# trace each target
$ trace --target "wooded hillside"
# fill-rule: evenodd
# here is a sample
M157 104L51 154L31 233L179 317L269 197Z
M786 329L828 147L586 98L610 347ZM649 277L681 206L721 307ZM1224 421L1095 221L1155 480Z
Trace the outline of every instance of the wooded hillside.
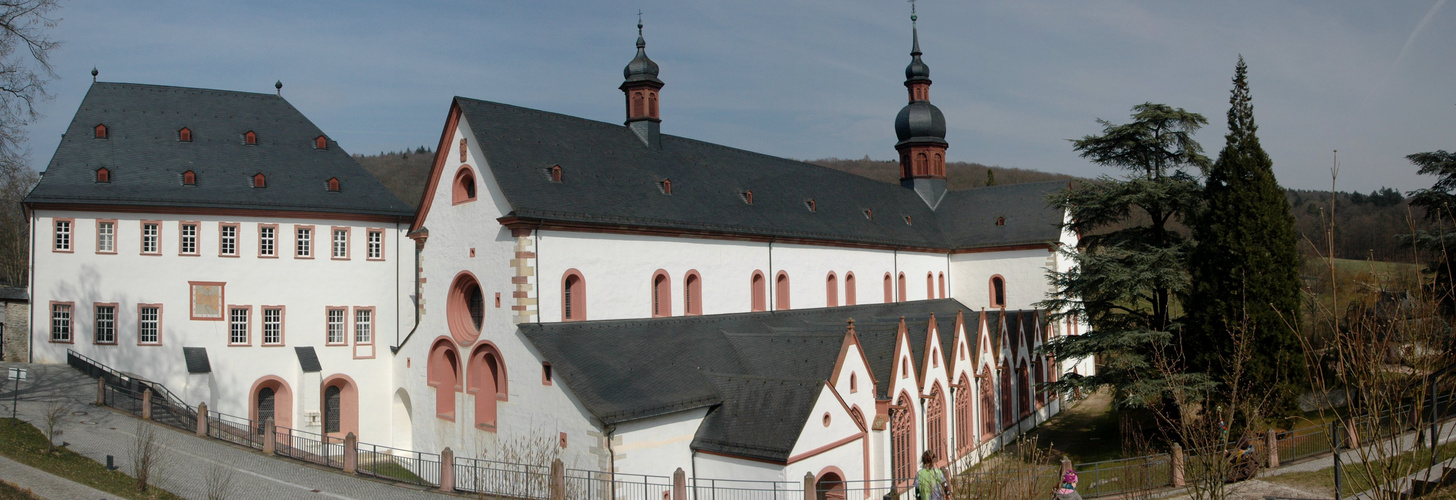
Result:
M1368 194L1335 192L1335 258L1370 259L1381 261L1412 262L1413 255L1410 249L1400 247L1395 235L1412 231L1407 218L1419 220L1423 213L1418 209L1412 212L1407 199L1399 191L1385 188ZM356 159L394 194L411 206L419 204L434 157L433 152L423 147L375 155L355 155ZM1032 170L989 166L977 163L954 162L946 164L950 190L960 190L987 186L988 181L1002 185L1053 180L1086 181L1090 179ZM1327 224L1331 193L1326 191L1287 190L1297 233L1302 235L1300 246L1302 254L1314 256L1314 248L1324 248L1324 232ZM899 173L896 162L875 160L868 158L854 159L827 158L807 161L813 164L836 169L889 183L898 183Z

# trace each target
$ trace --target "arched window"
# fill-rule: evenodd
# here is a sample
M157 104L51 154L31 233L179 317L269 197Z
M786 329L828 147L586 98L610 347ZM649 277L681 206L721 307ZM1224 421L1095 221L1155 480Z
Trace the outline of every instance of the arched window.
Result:
M562 321L579 321L587 319L587 301L584 276L577 269L568 269L562 279Z
M979 393L980 407L979 412L981 420L981 441L984 442L996 436L997 426L996 422L997 410L994 376L989 369L983 367L981 374L977 377L979 381Z
M828 273L826 280L826 307L834 307L839 305L838 296L838 282L836 274L832 271Z
M933 162L931 167L933 174L938 175L944 175L944 164L942 155L939 153L935 153L933 156Z
M1032 411L1030 394L1031 390L1030 385L1029 369L1023 360L1018 366L1016 375L1017 375L1016 387L1017 391L1017 399L1020 417L1024 418L1030 415Z
M109 169L103 167L96 169L96 183L110 183L109 173Z
M263 173L258 173L253 176L253 188L266 188L266 179Z
M898 301L903 302L907 300L907 282L905 274L902 271L898 276L898 284L897 288L898 292Z
M249 132L245 132L244 137L245 144L250 145L257 145L257 137L256 133L252 131L247 131Z
M884 303L890 303L894 302L894 297L893 280L891 274L887 272L884 276L883 282L884 296Z
M320 136L316 137L315 142L315 148L318 149L323 150L327 149L327 138L321 134Z
M103 124L99 124L94 127L94 137L98 139L104 139L108 138L108 128Z
M659 269L653 275L651 283L651 312L653 317L667 317L672 315L671 302L671 283L668 274L663 270Z
M760 271L754 271L751 277L751 311L764 311L767 309L766 288L765 275Z
M944 465L948 457L946 453L947 443L946 414L946 400L938 382L932 389L929 399L926 403L926 430L927 450L933 453L936 466Z
M701 278L699 274L696 270L689 270L684 279L684 315L702 315L702 291Z
M327 190L331 192L340 192L340 181L335 177L332 178L328 179L327 184Z
M508 400L507 380L503 358L497 348L488 342L483 342L472 351L467 369L468 383L467 392L474 394L474 423L477 428L492 431L497 430L497 402Z
M655 118L659 117L658 100L656 92L648 92L648 116Z
M846 482L842 472L831 466L827 470L820 473L815 480L814 491L816 499L833 500L842 500L846 498Z
M644 95L640 90L632 94L631 102L632 106L632 117L640 117L645 115L645 99Z
M917 153L915 157L914 173L917 175L925 175L928 171L927 162L928 164L927 154L923 153Z
M972 388L966 375L962 373L954 391L954 403L956 426L956 441L959 454L970 448L975 442L971 394Z
M1000 371L1001 379L1001 395L1000 402L1002 421L1002 428L1010 428L1016 424L1014 406L1016 401L1014 397L1016 390L1013 384L1013 380L1012 369L1008 366L1004 366Z
M943 299L947 297L945 278L944 272L938 274L938 290L939 292L938 297Z
M427 376L428 386L436 388L436 411L437 417L453 421L455 417L455 393L461 389L460 376L460 364L457 351L449 339L441 338L432 345L427 364Z
M192 169L184 172L182 176L182 180L184 185L196 185L196 176Z
M192 134L189 128L183 126L178 132L178 140L181 142L192 142Z
M476 278L470 272L461 272L452 281L446 303L447 324L452 335L459 344L468 345L474 342L479 336L483 322L484 308L484 294Z
M857 387L857 377L855 373L851 373L849 381L849 393L856 393L858 388Z
M927 299L932 299L936 298L935 290L933 273L928 272L926 278L926 287L927 293L926 295Z
M997 217L996 221L996 225L999 226L1004 226L1005 224L1005 217Z
M292 427L292 397L291 390L286 382L280 378L272 375L263 377L255 382L251 390L249 418L255 421L258 427L256 432L261 434L263 425L265 421L272 418L276 426L287 427Z
M550 169L550 177L552 182L562 182L562 168L558 165L553 165Z
M990 301L991 307L1006 307L1005 292L1005 283L1003 278L999 274L990 278Z
M452 204L459 204L476 200L476 181L472 171L468 165L462 165L457 172L454 179L452 191Z
M892 474L895 479L907 481L914 476L918 460L915 454L916 447L914 409L915 404L911 396L902 392L896 403L897 407L891 409L891 426Z
M775 310L786 310L790 309L790 284L788 275L785 271L781 271L776 275L775 290Z
M1046 392L1042 386L1046 381L1046 364L1041 356L1036 356L1032 366L1033 379L1034 385L1032 387L1035 394L1036 406L1040 408L1046 405L1047 396Z
M844 291L845 299L844 304L851 306L857 304L857 292L854 272L847 272L845 278Z
M360 430L358 426L358 390L352 379L348 375L338 374L325 379L323 383L323 397L321 401L324 433L337 437L341 437L352 432L358 438Z

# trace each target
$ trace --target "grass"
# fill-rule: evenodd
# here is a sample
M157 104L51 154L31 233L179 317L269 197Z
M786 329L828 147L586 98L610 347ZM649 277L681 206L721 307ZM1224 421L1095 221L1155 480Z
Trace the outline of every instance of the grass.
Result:
M1122 458L1118 415L1111 409L1111 390L1104 389L1094 393L1074 407L1064 411L1028 432L1024 439L1035 438L1040 445L1049 445L1058 452L1065 455L1075 463L1095 462Z
M1263 478L1264 480L1297 488L1307 491L1333 493L1334 489L1334 476L1332 467L1315 471L1291 473ZM1373 487L1366 477L1366 471L1372 465L1367 463L1342 464L1344 481L1342 487L1343 493L1352 494L1368 490ZM1376 462L1376 467L1388 465L1399 467L1403 470L1408 467L1411 472L1422 470L1430 463L1430 451L1422 449L1415 452ZM1439 460L1445 460L1456 456L1456 447L1446 445L1441 448ZM1452 496L1443 498L1456 498L1448 487L1445 493ZM1413 467L1408 466L1413 459L1418 466Z
M362 459L358 465L358 469L362 471L369 471L369 473L378 476L416 484L427 484L424 480L414 473L396 462L390 457L384 454L374 454L370 463L365 463Z
M0 453L16 461L78 483L121 497L136 500L180 499L182 498L152 485L145 493L136 491L134 478L118 471L109 471L100 463L63 447L54 452L47 452L48 440L37 428L23 421L4 417L0 422ZM28 498L21 496L14 498Z
M33 494L30 490L21 488L14 484L4 481L0 481L0 500L44 500L43 498Z

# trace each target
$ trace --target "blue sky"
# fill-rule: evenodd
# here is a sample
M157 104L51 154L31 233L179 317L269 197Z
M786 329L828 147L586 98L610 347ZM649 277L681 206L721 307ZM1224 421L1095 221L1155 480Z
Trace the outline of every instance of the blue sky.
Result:
M371 153L437 143L452 95L468 96L612 122L622 121L621 70L634 54L636 10L643 10L648 53L661 67L663 132L791 158L894 158L893 118L905 101L903 73L910 45L909 4L901 0L741 0L359 2L133 2L66 0L54 36L66 44L52 54L59 78L47 87L56 97L39 105L45 118L31 126L32 165L44 168L98 68L101 80L268 92L281 79L284 96L351 153ZM948 117L949 159L1089 176L1113 172L1078 158L1067 140L1098 132L1097 118L1125 122L1131 105L1155 101L1203 113L1211 123L1196 136L1213 157L1222 146L1233 66L1241 53L1249 64L1257 123L1281 184L1294 188L1329 189L1333 150L1340 150L1339 190L1369 191L1384 186L1407 190L1430 186L1433 179L1419 176L1403 156L1437 149L1456 150L1456 7L1439 0L1269 2L987 1L919 0L920 37L932 78L931 99Z

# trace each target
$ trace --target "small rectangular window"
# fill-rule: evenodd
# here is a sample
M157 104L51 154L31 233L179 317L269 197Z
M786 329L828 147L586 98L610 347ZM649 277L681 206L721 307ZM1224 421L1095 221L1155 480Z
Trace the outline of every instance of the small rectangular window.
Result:
M67 343L71 342L72 311L72 303L53 303L51 306L51 341Z
M237 256L238 238L238 224L220 224L219 229L219 255L224 256Z
M331 308L327 310L327 343L333 345L343 345L347 343L347 339L346 310L342 308Z
M143 304L138 307L138 344L160 344L160 305L151 305Z
M332 259L348 259L349 255L349 230L346 228L332 228Z
M247 345L250 343L249 338L249 325L250 307L233 307L229 309L229 345Z
M179 255L198 255L198 223L192 222L183 222L179 224Z
M372 344L372 309L355 308L355 344Z
M259 225L259 257L276 257L276 243L277 225Z
M548 362L542 362L542 377L544 385L552 385L553 381L552 365Z
M96 253L115 253L115 231L116 221L111 220L109 221L98 221L97 226L97 244Z
M54 222L54 239L53 250L59 252L71 252L71 247L72 227L73 223L73 219L56 219Z
M156 255L160 254L159 240L160 222L147 222L143 221L141 226L142 230L141 247L141 253L147 255Z
M116 306L113 304L103 305L99 304L95 306L95 320L94 343L99 344L116 344L116 331L115 327L116 313Z
M383 237L382 230L372 229L368 231L368 253L367 258L371 260L383 260Z
M263 345L281 345L283 341L283 309L280 307L262 307L263 331Z
M312 226L301 226L296 228L295 253L296 258L312 258Z

